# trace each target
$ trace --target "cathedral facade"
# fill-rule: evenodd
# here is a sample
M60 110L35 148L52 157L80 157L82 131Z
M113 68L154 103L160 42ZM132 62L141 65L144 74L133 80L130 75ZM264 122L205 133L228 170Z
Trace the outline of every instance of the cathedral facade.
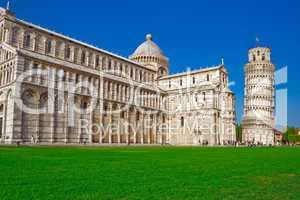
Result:
M169 75L169 61L158 46L154 43L151 35L146 35L146 41L139 46L129 58L123 57L46 29L19 19L7 9L0 9L0 123L0 143L12 144L17 143L62 144L77 144L81 143L98 144L160 144L183 145L222 145L235 142L235 96L228 87L228 74L223 63L216 66Z

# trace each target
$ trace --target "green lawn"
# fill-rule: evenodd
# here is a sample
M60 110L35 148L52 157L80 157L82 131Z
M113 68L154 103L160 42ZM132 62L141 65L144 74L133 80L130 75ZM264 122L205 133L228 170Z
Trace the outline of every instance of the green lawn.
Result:
M181 199L276 199L300 199L300 148L258 148L254 149L244 148L164 148L154 147L92 148L75 147L63 148L34 148L24 147L20 148L6 147L0 147L0 199L56 199L152 199L168 199L172 200Z

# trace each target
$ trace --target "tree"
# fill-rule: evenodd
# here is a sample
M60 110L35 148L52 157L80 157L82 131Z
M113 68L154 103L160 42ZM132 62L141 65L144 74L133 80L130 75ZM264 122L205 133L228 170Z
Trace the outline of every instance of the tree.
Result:
M237 124L236 127L236 140L240 142L242 142L242 128L240 124Z
M283 135L283 141L286 143L293 143L291 144L299 143L300 141L300 137L297 132L297 129L294 127L288 127L286 132Z

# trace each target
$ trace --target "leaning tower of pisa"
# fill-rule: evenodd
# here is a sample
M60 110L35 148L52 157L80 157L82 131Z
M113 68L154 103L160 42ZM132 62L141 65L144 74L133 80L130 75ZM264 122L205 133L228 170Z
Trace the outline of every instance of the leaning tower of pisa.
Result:
M245 85L244 90L244 114L242 124L242 133L244 142L249 142L260 143L265 145L274 144L274 104L275 106L274 97L274 76L275 66L271 62L271 51L269 48L261 47L257 47L249 50L248 55L248 63L245 65L244 70Z

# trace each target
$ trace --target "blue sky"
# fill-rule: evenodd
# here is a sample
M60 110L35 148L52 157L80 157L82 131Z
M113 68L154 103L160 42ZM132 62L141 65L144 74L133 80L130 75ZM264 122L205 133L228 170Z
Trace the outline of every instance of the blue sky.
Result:
M271 47L273 62L278 69L284 66L288 66L288 83L279 87L283 88L288 87L288 121L290 125L300 126L300 108L299 104L300 98L299 80L300 74L300 16L299 12L300 2L296 0L281 1L271 0L260 1L256 0L248 1L218 1L214 0L206 1L169 1L157 0L139 1L135 0L125 1L109 0L101 1L72 1L44 0L39 2L32 0L11 0L11 9L16 13L17 17L100 47L124 56L130 55L139 44L143 42L146 34L151 33L155 41L169 58L171 64L170 69L171 73L183 71L189 67L193 69L219 64L223 56L231 79L236 83L231 89L235 92L237 99L237 105L238 119L241 120L243 101L243 67L247 60L247 53L248 49L255 46L255 37L259 37L262 45ZM2 0L3 7L7 2Z

